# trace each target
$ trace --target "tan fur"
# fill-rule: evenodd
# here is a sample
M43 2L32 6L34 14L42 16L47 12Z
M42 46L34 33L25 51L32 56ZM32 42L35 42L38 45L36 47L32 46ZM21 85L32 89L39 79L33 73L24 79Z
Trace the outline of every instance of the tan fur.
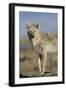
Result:
M47 42L46 41L41 35L40 31L39 30L39 25L37 24L29 24L31 25L27 24L27 32L31 43L36 53L40 54L39 55L38 63L40 75L44 75L45 71L46 64L47 60L47 52L54 52L56 49L56 47L54 51L51 49L55 47L50 43L50 44Z

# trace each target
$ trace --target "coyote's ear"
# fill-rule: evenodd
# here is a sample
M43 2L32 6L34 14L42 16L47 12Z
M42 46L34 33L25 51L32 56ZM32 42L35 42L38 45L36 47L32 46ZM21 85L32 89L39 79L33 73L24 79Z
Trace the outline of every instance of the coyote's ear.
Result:
M29 29L30 25L28 24L27 23L26 28Z
M39 24L38 23L35 25L37 29L38 27L39 29Z

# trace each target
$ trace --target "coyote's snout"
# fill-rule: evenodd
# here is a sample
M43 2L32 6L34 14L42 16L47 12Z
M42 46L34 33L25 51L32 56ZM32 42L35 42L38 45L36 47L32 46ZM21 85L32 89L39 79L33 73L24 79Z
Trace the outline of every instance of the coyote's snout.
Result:
M34 36L32 32L30 31L28 31L28 34L31 39L35 37Z

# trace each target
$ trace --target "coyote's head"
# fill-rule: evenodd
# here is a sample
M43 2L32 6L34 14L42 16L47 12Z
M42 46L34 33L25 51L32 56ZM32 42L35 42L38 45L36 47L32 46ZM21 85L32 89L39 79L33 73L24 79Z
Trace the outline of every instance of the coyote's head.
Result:
M37 32L39 32L39 24L27 24L26 27L27 27L27 31L29 38L30 40L31 38L31 40L35 38Z
M42 44L43 46L42 41L42 40L39 29L39 24L27 24L27 31L29 39L30 40L33 47L36 52L41 54L43 50Z

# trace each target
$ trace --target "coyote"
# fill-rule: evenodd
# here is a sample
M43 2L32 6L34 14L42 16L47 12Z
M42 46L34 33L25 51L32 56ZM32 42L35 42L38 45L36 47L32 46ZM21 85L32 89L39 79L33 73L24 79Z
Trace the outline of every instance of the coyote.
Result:
M42 36L39 30L39 24L37 23L38 24L34 23L32 24L27 24L26 26L29 39L32 45L35 52L38 53L39 57L38 59L39 73L40 75L44 75L45 71L46 64L47 60L47 52L56 52L57 50L56 51L57 47L53 45L53 44L46 41Z

